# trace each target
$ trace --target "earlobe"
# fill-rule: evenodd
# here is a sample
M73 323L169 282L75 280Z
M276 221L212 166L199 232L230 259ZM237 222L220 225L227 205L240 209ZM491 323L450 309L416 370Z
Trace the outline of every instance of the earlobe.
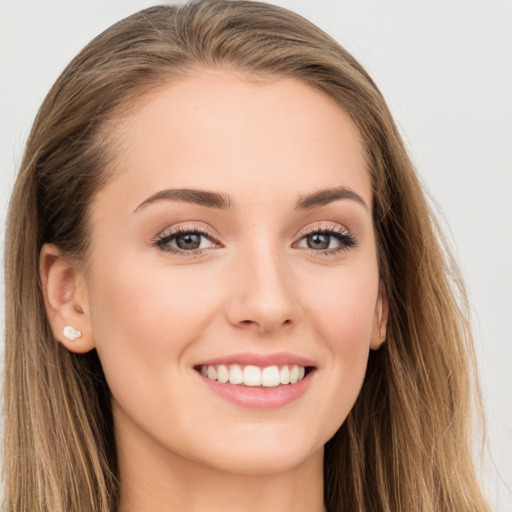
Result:
M40 257L40 274L43 294L47 316L55 338L69 350L78 353L88 352L95 347L90 325L90 318L88 312L88 296L85 278L77 262L64 253L55 244L44 244L41 250Z
M370 346L371 349L376 350L385 342L388 319L388 300L386 291L382 281L379 286L379 292L375 309Z

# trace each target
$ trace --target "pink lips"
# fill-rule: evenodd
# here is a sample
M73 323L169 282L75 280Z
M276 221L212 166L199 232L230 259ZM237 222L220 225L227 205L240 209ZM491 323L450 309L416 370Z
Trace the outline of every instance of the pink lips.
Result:
M273 409L281 407L301 397L307 390L314 376L315 371L309 371L303 379L296 383L267 388L261 387L249 387L227 383L220 383L203 376L197 371L198 378L214 393L221 398L241 407L256 409ZM238 364L242 366L249 365L264 367L275 365L297 365L311 368L315 368L314 362L308 359L288 353L265 354L249 353L244 353L210 359L201 362L195 366L196 370L202 366Z

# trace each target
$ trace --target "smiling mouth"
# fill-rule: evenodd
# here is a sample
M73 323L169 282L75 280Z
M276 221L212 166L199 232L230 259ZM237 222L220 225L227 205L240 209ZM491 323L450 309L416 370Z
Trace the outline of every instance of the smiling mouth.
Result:
M222 384L230 384L243 387L254 387L273 388L297 383L304 379L304 377L314 369L314 367L302 366L294 364L286 365L274 365L263 367L252 365L226 364L220 364L216 365L200 365L193 368L200 373L204 377Z

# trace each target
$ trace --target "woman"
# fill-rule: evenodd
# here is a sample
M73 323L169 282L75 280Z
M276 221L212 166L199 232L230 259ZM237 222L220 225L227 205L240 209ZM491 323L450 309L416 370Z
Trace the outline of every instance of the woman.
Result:
M470 450L470 393L473 358L462 285L444 246L415 174L381 94L357 62L325 34L295 14L263 3L214 1L150 8L123 20L96 38L75 58L52 88L35 121L11 202L6 248L6 497L8 510L126 511L155 510L461 510L487 510L475 477Z

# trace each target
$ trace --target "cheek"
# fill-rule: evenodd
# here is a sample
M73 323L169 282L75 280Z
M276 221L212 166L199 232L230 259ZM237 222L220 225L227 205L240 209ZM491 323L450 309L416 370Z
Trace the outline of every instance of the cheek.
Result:
M378 278L377 269L373 270L372 266L363 266L359 269L351 267L342 268L318 280L314 287L308 286L305 295L304 303L308 305L310 312L309 316L316 322L316 329L334 351L343 350L357 350L357 346L366 343L369 347L378 289Z
M212 294L202 293L199 301L198 287L200 284L191 279L190 273L171 272L164 266L150 267L144 270L133 270L140 268L140 263L134 264L128 260L122 261L117 260L115 270L109 271L110 265L97 266L91 280L90 304L92 329L97 349L107 376L122 365L124 374L130 371L167 372L169 361L179 364L179 356L200 336L213 312L216 300Z
M330 438L344 421L352 408L359 394L365 376L369 353L376 299L378 292L378 275L376 270L368 272L366 266L366 270L358 271L354 268L341 269L334 278L325 279L322 286L315 287L315 293L309 292L309 317L315 320L314 331L329 355L324 362L324 372L318 372L326 377L322 384L324 392L317 403L318 411L323 411L324 422L322 427Z
M148 431L162 424L167 432L171 419L161 412L164 407L174 411L186 410L187 405L175 384L186 380L190 369L186 364L188 351L202 335L211 319L219 299L210 292L212 285L193 273L176 271L164 265L149 265L141 271L141 263L127 259L116 261L115 271L112 264L97 265L91 278L90 296L92 331L95 339L96 347L109 387L115 400L129 417L136 419Z

